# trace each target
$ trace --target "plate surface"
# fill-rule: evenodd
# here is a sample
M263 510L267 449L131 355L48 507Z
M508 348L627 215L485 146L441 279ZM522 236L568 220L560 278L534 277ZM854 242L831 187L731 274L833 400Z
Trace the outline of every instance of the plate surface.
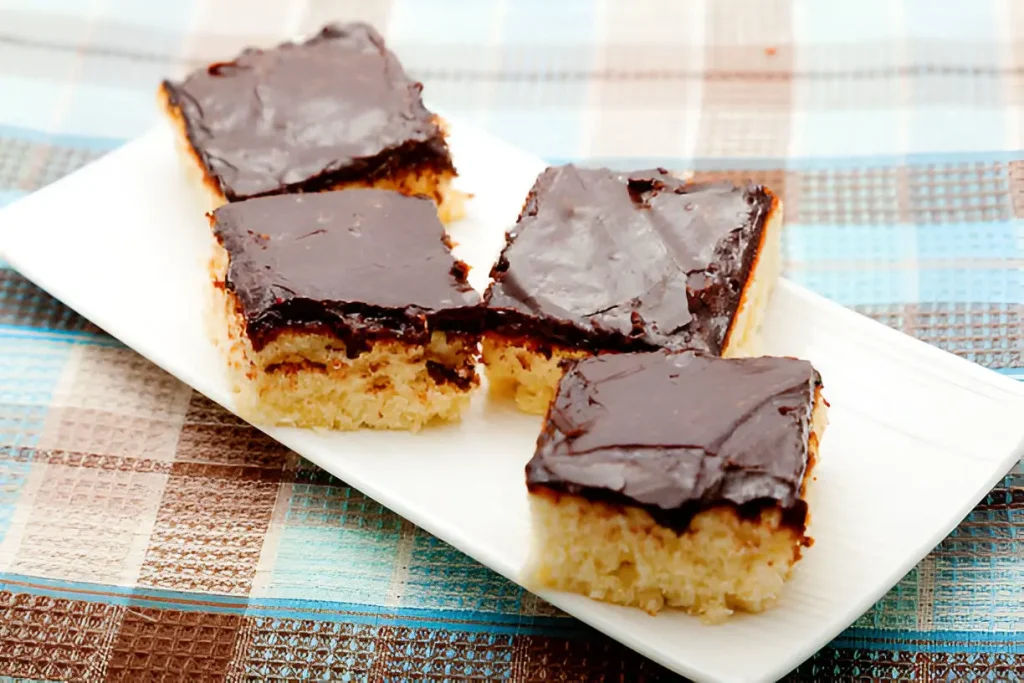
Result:
M821 372L832 408L811 498L815 544L800 563L779 604L767 614L735 617L723 626L709 627L694 618L669 612L656 617L559 593L540 594L557 606L669 668L698 681L757 681L777 679L823 646L875 602L949 532L1020 457L1024 430L1024 390L1014 381L916 341L783 281L772 301L766 331L766 352L809 358ZM205 337L201 321L208 228L174 155L170 131L161 125L133 143L0 212L0 254L38 285L173 375L230 409L231 397L219 357ZM292 429L266 430L276 439L413 522L513 580L528 554L529 524L523 473L541 422L478 394L464 423L414 434L370 432L331 434ZM482 290L489 267L543 162L480 132L455 124L451 143L465 189L475 194L468 218L452 228L459 255L475 267L470 280Z

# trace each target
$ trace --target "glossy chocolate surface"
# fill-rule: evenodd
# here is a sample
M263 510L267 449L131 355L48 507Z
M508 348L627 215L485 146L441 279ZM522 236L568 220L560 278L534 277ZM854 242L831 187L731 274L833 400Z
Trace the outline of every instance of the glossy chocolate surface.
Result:
M526 468L527 484L532 491L543 488L613 503L645 507L661 524L683 530L697 511L724 504L753 512L775 504L786 510L785 520L802 528L807 511L800 492L808 458L810 423L819 377L809 362L786 358L723 359L691 352L608 354L572 363L562 379L531 461Z
M329 331L356 350L364 339L386 337L424 343L433 330L476 333L481 315L479 294L466 282L467 266L453 258L433 201L376 189L353 189L344 191L264 197L226 205L213 212L214 233L230 257L224 286L235 295L245 321L247 333L256 351L262 348L284 330Z
M376 179L425 165L438 172L453 169L441 128L421 101L421 84L409 79L394 54L387 49L381 35L365 23L330 25L305 43L285 43L271 50L247 49L234 60L193 72L182 83L163 83L172 105L181 109L189 139L209 174L230 201L280 192L322 190L341 182Z
M720 354L760 244L764 223L772 206L772 196L760 187L737 187L727 183L688 184L660 169L623 174L604 169L583 169L570 165L548 168L539 177L492 273L494 282L484 297L490 312L488 328L509 337L539 338L562 344L612 350L649 350L657 348L692 348Z

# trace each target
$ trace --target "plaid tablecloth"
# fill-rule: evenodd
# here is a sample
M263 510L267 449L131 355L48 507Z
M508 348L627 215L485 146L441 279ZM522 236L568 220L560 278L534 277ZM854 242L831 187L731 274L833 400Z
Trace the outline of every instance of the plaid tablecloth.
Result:
M256 1L2 0L0 4L0 203L7 203L78 168L145 129L155 120L154 88L161 77L341 18L364 17L382 29L437 108L474 122L552 162L574 160L642 167L656 165L765 180L786 199L788 276L874 318L996 370L1022 376L1024 198L1024 4L1012 0L704 1L529 0ZM38 680L628 680L671 680L666 672L573 621L244 425L102 333L6 268L0 278L0 675ZM1024 476L1019 465L934 552L851 628L792 675L794 680L1021 680L1024 663Z

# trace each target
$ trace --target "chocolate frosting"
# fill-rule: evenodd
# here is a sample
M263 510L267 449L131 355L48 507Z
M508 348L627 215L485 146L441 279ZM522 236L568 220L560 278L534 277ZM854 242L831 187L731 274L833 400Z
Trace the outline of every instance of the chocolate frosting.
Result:
M526 469L527 484L532 491L543 488L609 502L644 507L662 524L683 530L697 511L725 503L750 512L775 504L787 511L786 518L802 529L807 509L800 496L808 455L810 420L819 377L809 362L787 358L723 359L690 352L659 353L607 354L569 364L538 441L536 452Z
M606 169L584 169L571 165L548 168L539 176L491 274L494 279L484 298L490 311L489 328L508 336L543 337L553 342L616 350L651 350L657 348L692 348L720 354L749 272L759 249L764 222L772 206L772 196L760 187L737 187L728 183L688 184L660 169L623 174Z
M480 296L467 282L468 265L454 259L432 200L375 189L353 189L344 191L264 197L226 205L213 212L214 233L230 256L225 285L236 296L253 347L258 351L285 329L329 330L356 351L362 339L388 337L423 343L434 329L473 333L479 328Z
M378 32L364 23L330 25L305 43L284 43L271 50L246 49L235 59L193 72L181 84L163 83L173 106L181 108L189 138L208 173L230 201L274 193L325 189L342 181L371 180L425 164L438 171L453 169L440 125L421 101L421 83L410 80Z

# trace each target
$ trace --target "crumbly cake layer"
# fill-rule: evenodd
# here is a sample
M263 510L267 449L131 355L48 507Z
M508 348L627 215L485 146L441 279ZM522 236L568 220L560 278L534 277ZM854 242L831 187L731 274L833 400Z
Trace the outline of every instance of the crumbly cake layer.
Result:
M427 196L434 200L441 221L447 225L465 216L465 203L469 195L454 188L455 171L441 170L426 165L421 168L394 169L389 175L377 178L370 182L358 180L337 183L322 190L329 191L371 187L384 190L393 190L409 196ZM171 103L165 85L158 90L159 105L173 129L177 153L190 185L195 189L199 204L207 213L229 202L215 181L208 173L189 139L181 110ZM445 126L444 122L437 118L438 125Z
M236 297L222 285L228 262L226 250L216 244L210 266L213 283L207 311L207 331L226 359L239 413L253 423L346 430L362 428L417 430L433 422L456 421L469 404L471 390L479 383L475 372L476 336L459 336L435 330L427 344L380 339L350 359L344 343L329 334L294 331L285 332L256 352L245 332L245 326Z
M644 508L612 504L540 488L530 494L533 535L533 547L524 578L526 585L574 592L598 600L639 608L653 615L666 607L680 609L711 622L720 622L736 611L760 612L771 606L779 597L792 570L811 541L805 530L786 523L783 511L777 507L764 508L755 516L742 514L733 506L718 506L694 514L687 528L681 531L661 525ZM826 404L818 392L808 440L809 462L804 474L803 487L811 480L819 442L827 423Z
M545 414L554 395L563 372L559 364L565 360L576 360L591 355L588 351L550 346L543 351L538 349L538 345L527 340L508 340L497 334L489 333L482 338L482 360L485 365L489 391L492 396L514 399L518 408L527 413L541 415Z
M493 395L514 397L518 408L528 413L544 415L556 391L562 372L559 365L563 360L585 358L595 354L589 349L568 347L537 338L509 338L495 331L484 334L482 348L489 388ZM765 313L782 268L781 243L783 209L780 202L766 219L760 245L729 330L722 353L723 357L752 357L761 355L763 346L761 331Z

